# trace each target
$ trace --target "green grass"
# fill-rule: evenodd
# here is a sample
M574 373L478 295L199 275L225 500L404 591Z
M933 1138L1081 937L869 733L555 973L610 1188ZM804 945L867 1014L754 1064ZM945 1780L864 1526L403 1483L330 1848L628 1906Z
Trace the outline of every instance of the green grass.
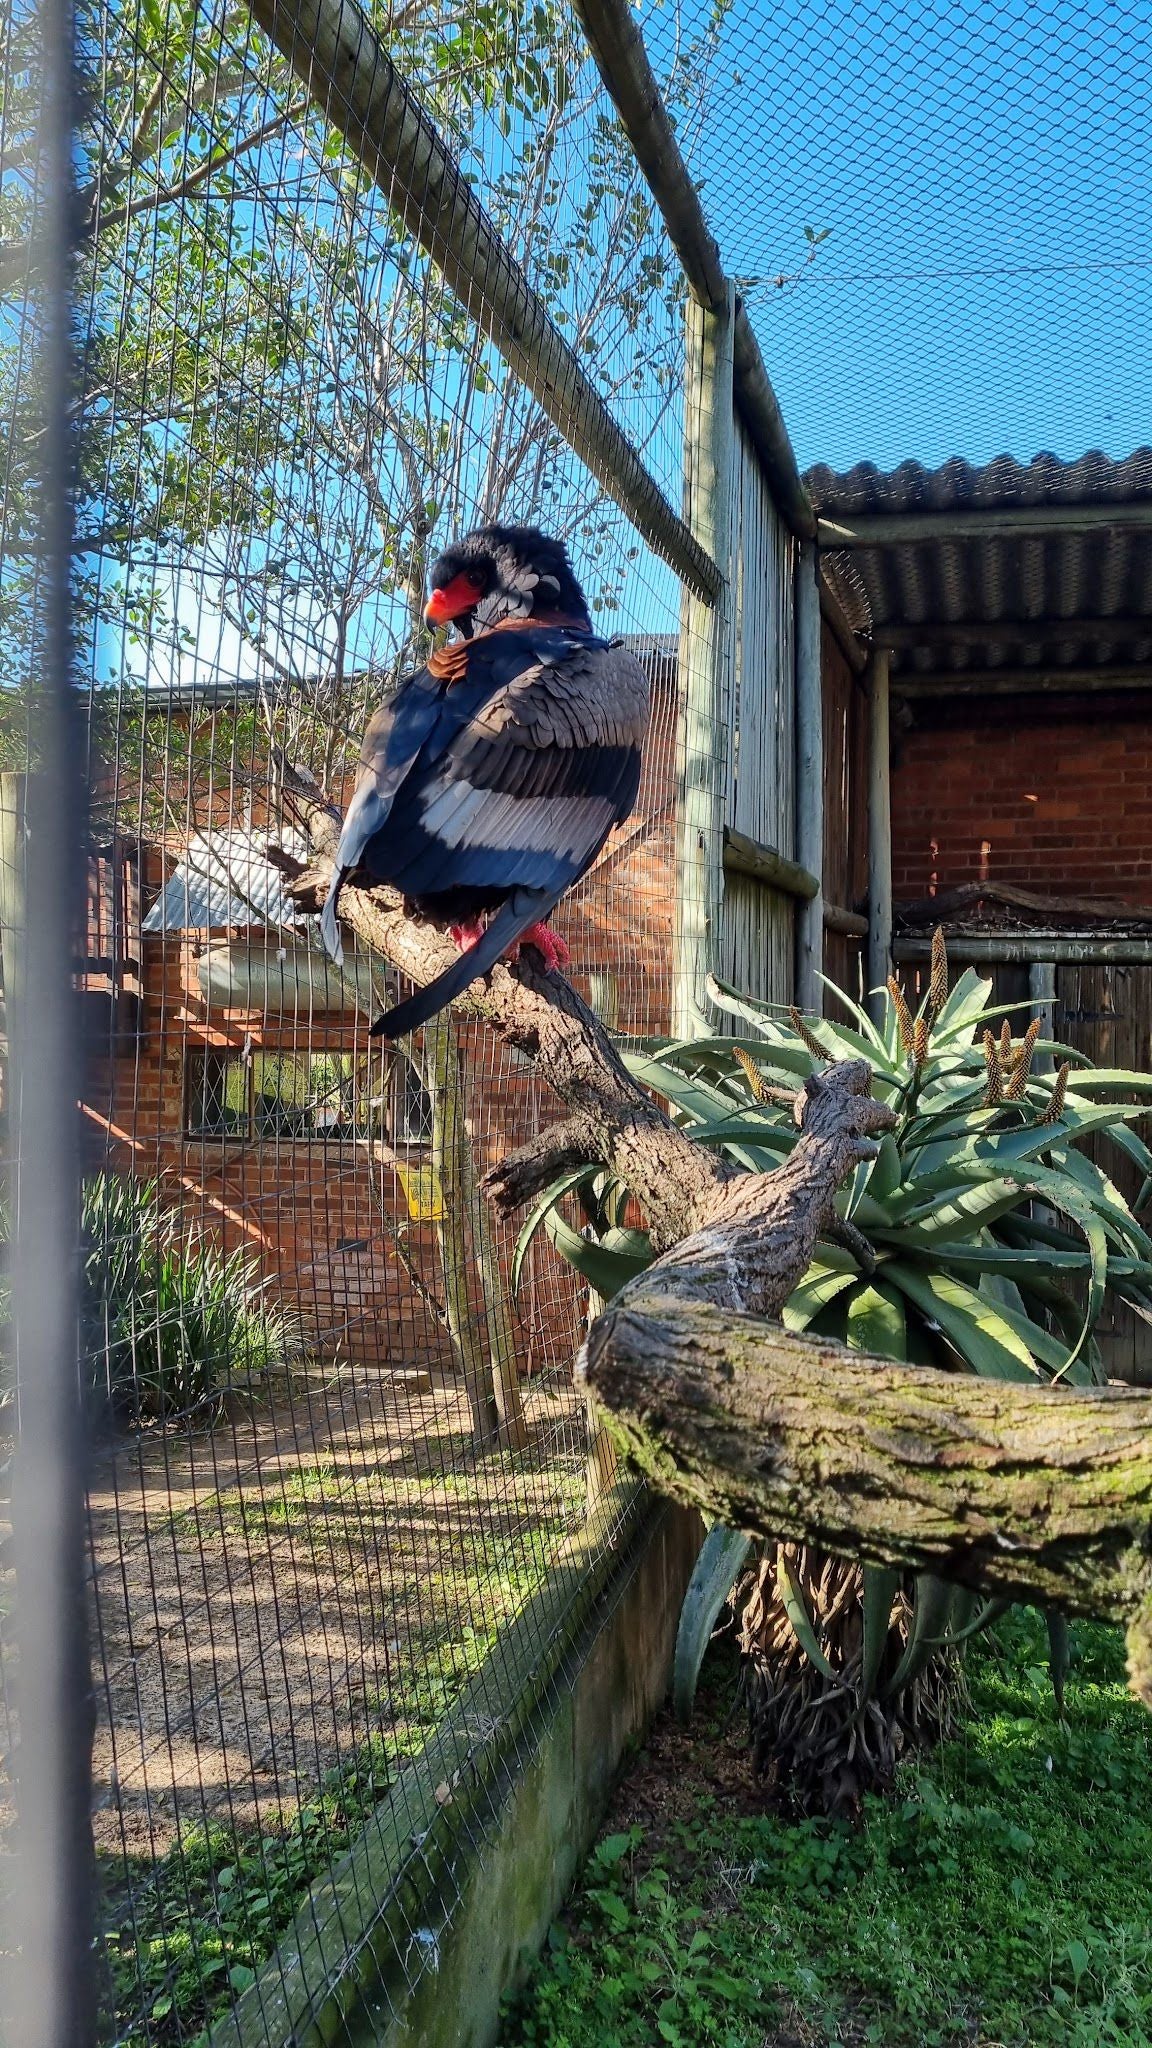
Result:
M641 1760L529 1987L508 2013L501 2048L757 2048L844 2042L898 2048L1103 2048L1152 2044L1152 1720L1124 1688L1122 1643L1114 1632L1087 1624L1072 1628L1075 1662L1062 1725L1050 1696L1042 1621L1028 1612L1014 1614L968 1658L973 1717L956 1740L902 1771L895 1801L870 1800L860 1828L820 1822L793 1823L754 1811L729 1754L725 1789L714 1790L723 1740L715 1726L658 1736L656 1766ZM731 1710L714 1670L701 1721Z

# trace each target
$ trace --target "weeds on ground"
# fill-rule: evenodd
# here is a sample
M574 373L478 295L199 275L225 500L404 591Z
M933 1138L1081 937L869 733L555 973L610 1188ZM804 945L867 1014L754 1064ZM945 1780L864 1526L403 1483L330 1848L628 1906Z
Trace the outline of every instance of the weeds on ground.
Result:
M1108 2048L1152 2045L1152 1720L1125 1690L1122 1642L1114 1632L1085 1623L1072 1629L1075 1658L1063 1723L1051 1697L1042 1620L1028 1610L1010 1617L970 1659L973 1717L958 1739L902 1771L896 1800L869 1799L860 1828L739 1811L709 1788L706 1729L692 1741L674 1736L667 1768L675 1781L667 1814L652 1827L627 1826L629 1787L624 1785L613 1828L593 1852L577 1894L527 1989L508 2011L501 2048L782 2048L837 2043L903 2048Z

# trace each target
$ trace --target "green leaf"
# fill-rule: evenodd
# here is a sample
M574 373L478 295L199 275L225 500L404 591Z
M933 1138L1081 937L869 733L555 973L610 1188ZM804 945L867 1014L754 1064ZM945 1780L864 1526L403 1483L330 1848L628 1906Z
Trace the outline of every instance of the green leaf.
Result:
M985 1300L977 1291L949 1274L940 1272L924 1272L908 1264L894 1260L885 1265L885 1279L896 1286L929 1318L938 1323L976 1373L983 1377L1032 1383L1037 1377L1037 1367L1029 1349L1011 1327L1004 1312Z
M791 1561L781 1553L777 1559L777 1591L799 1644L817 1670L835 1684L840 1684L840 1678L830 1663L819 1643L801 1591L797 1583Z
M861 1672L859 1685L858 1702L862 1707L874 1695L890 1630L893 1605L901 1583L902 1573L895 1569L867 1564L863 1568Z
M1049 1670L1058 1712L1062 1717L1064 1712L1064 1688L1071 1661L1069 1627L1063 1614L1053 1609L1046 1609L1045 1614L1049 1644Z
M600 1243L583 1237L553 1210L546 1217L546 1229L555 1247L605 1300L611 1299L620 1288L652 1264L651 1249L641 1250L641 1241L646 1242L646 1233L634 1232L609 1233L610 1238L633 1240L633 1246L628 1248L621 1244Z
M987 1009L993 986L992 980L983 980L970 966L962 973L949 993L933 1026L933 1035L937 1043L945 1043L972 1032Z
M786 1329L796 1332L804 1331L820 1311L859 1276L855 1262L849 1267L832 1266L822 1258L814 1261L784 1306L781 1319Z
M902 1362L906 1354L906 1327L903 1301L895 1290L875 1280L854 1291L847 1308L846 1342L854 1349Z
M904 1175L904 1164L894 1138L889 1131L881 1136L879 1151L868 1167L864 1186L869 1197L882 1207L900 1189Z
M949 1646L958 1646L990 1626L1015 1604L1009 1599L989 1598L978 1605L975 1613L963 1622L958 1619L950 1627L947 1640Z
M550 1212L564 1196L596 1177L601 1169L589 1165L573 1169L558 1177L541 1196L531 1211L517 1238L510 1270L511 1287L514 1294L518 1292L525 1259L536 1235Z
M903 1653L891 1678L883 1689L883 1698L893 1698L917 1678L946 1639L950 1617L958 1589L952 1583L926 1573L917 1575L914 1590L912 1626Z
M673 1704L678 1719L685 1723L691 1718L702 1663L718 1617L743 1568L752 1545L752 1537L717 1525L708 1533L693 1570L681 1610L675 1646L673 1673Z

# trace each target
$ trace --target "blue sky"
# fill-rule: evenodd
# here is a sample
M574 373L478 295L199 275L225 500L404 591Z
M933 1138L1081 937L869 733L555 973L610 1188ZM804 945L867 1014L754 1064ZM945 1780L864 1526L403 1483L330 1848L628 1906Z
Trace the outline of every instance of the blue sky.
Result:
M727 269L743 289L801 466L869 460L886 469L911 456L933 466L956 454L979 462L1006 451L1023 460L1044 449L1070 459L1096 447L1118 457L1152 440L1152 0L1063 5L874 4L874 0L734 0L722 13L706 103L684 108L680 135ZM159 632L149 649L128 650L115 627L107 634L97 668L108 675L128 665L162 683L173 673L250 673L253 659L217 611L210 575L169 588L188 646L173 662L172 635ZM618 401L617 408L672 502L679 502L678 432L671 416L651 433L655 396ZM707 33L710 0L646 1L640 17L657 72L666 73L677 39ZM647 553L629 587L633 612L610 622L627 630L675 627L676 581ZM477 166L482 195L515 144L491 131ZM565 170L574 203L589 169L576 140ZM265 152L251 163L276 181L277 159ZM805 227L828 232L810 262ZM370 606L362 626L365 654L377 633ZM445 360L445 380L459 379L459 364Z
M909 456L933 465L956 453L979 462L1005 450L1024 460L1043 449L1069 459L1095 446L1118 456L1152 440L1152 6L1143 4L876 5L867 0L734 0L722 27L710 101L687 146L729 274L756 280L802 272L784 291L765 281L748 287L749 306L801 465L871 460L884 469ZM645 34L657 69L669 58L674 16L669 7L645 9ZM806 266L804 225L833 231ZM707 9L687 0L682 18L702 27Z

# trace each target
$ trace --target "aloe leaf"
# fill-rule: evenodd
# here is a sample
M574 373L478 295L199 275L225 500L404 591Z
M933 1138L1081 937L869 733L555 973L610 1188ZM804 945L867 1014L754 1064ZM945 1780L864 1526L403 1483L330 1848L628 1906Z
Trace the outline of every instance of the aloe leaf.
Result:
M819 1643L800 1588L797 1583L791 1561L781 1553L777 1560L777 1592L800 1646L818 1671L835 1684L841 1683L840 1675L833 1668Z
M1011 1608L1014 1603L1010 1599L998 1598L989 1598L978 1604L974 1615L950 1627L946 1640L948 1647L959 1646L991 1625Z
M887 1051L884 1040L865 1009L850 997L830 978L822 974L818 978L857 1022L862 1045L868 1048L865 1055L873 1062L878 1057L887 1061ZM898 1071L893 1064L890 1069L893 1079Z
M756 1120L738 1112L735 1117L718 1118L710 1123L687 1127L686 1134L697 1142L721 1145L749 1142L782 1155L791 1152L801 1135L796 1126L773 1122L765 1116Z
M862 1707L872 1696L876 1687L890 1630L893 1605L901 1584L902 1574L896 1569L866 1564L863 1569L862 1620L862 1647L858 1702Z
M886 1281L897 1286L928 1317L938 1323L976 1373L983 1377L1024 1382L1036 1381L1038 1371L1031 1351L1011 1327L1007 1316L963 1282L944 1272L924 1272L895 1259L885 1266Z
M1049 1670L1058 1712L1063 1718L1065 1683L1071 1663L1069 1626L1064 1615L1053 1609L1046 1609L1045 1614L1049 1644Z
M1011 1279L1032 1275L1041 1263L1037 1252L1027 1249L939 1239L927 1232L922 1235L909 1227L882 1235L902 1252L927 1258L943 1266L960 1268L961 1278L966 1270L975 1274L988 1273ZM1064 1252L1060 1263L1067 1262L1071 1270L1088 1270L1091 1257L1086 1251Z
M813 1263L784 1306L781 1319L786 1329L799 1333L808 1328L815 1316L858 1278L858 1270L854 1261L845 1269L832 1267L823 1259Z
M897 1291L874 1279L853 1292L847 1308L846 1341L851 1348L903 1362L906 1354L906 1321L903 1301Z
M949 1620L957 1590L953 1583L926 1573L917 1575L914 1588L912 1627L902 1655L893 1674L883 1690L882 1698L893 1698L920 1675L932 1656L947 1640Z
M1095 1068L1089 1062L1083 1067L1077 1068L1070 1080L1070 1092L1077 1096L1087 1088L1112 1087L1123 1088L1127 1093L1152 1096L1152 1075L1124 1069L1107 1069ZM1083 1053L1075 1052L1074 1058L1084 1059Z
M624 1285L652 1264L652 1255L646 1233L633 1231L608 1233L619 1241L614 1245L607 1240L602 1244L582 1236L552 1210L545 1219L545 1227L554 1246L605 1300L611 1299ZM629 1240L628 1248L618 1240Z
M549 1213L564 1196L597 1177L602 1170L594 1166L585 1166L573 1169L558 1177L544 1192L533 1207L518 1236L510 1268L510 1282L513 1293L518 1292L524 1263L535 1237Z
M882 1206L900 1190L904 1173L904 1164L892 1133L883 1133L877 1155L869 1164L864 1182L864 1190L873 1201Z
M701 1665L721 1610L744 1567L753 1540L750 1536L717 1525L709 1531L695 1564L683 1602L677 1631L673 1671L673 1703L678 1720L686 1723L692 1715Z
M1121 1123L1107 1131L1108 1140L1114 1143L1146 1177L1152 1176L1152 1150L1137 1133L1129 1129L1126 1123ZM1131 1207L1140 1207L1138 1199Z
M961 974L948 995L934 1024L934 1035L939 1043L944 1043L966 1031L970 1033L985 1013L992 990L993 982L981 978L970 966Z

